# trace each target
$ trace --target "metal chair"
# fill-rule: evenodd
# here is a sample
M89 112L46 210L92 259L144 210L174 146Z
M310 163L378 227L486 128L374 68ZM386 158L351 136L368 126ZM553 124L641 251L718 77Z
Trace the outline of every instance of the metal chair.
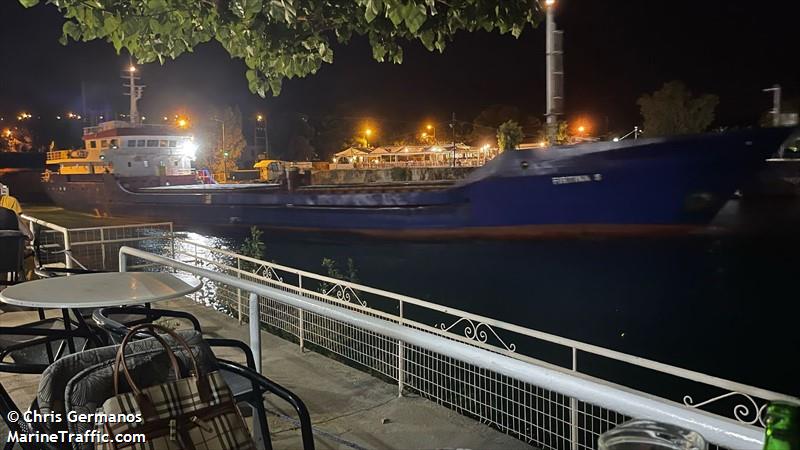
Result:
M0 229L0 285L10 285L15 284L24 279L24 245L25 237L23 233L17 230ZM14 212L0 207L0 212L5 211Z
M302 400L290 391L269 379L258 374L251 350L246 344L238 340L219 338L205 338L204 341L212 348L232 348L240 350L246 361L245 365L222 359L217 359L217 363L237 402L243 402L253 408L255 438L260 447L268 450L272 448L263 400L264 393L272 393L291 404L299 415L304 450L314 450L314 444L310 416ZM115 307L98 309L93 313L93 318L99 327L107 331L112 342L119 343L132 326L161 319L181 319L189 321L195 331L202 333L202 329L197 319L187 312L137 307ZM138 314L140 318L134 318Z

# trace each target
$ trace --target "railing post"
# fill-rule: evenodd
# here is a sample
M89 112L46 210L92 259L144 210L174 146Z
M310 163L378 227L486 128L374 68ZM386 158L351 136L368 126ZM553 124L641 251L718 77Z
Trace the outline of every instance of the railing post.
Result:
M249 298L249 322L250 344L251 350L256 364L256 368L259 373L261 373L261 347L260 324L259 299L257 293L250 293Z
M299 331L299 343L301 351L304 351L304 309L298 309L299 314L299 325L298 323ZM302 291L302 275L298 273L298 288ZM300 292L298 292L298 295L304 295Z
M398 339L398 397L402 397L403 390L404 386L404 342ZM399 323L402 325L403 313L403 301L401 300L399 304L399 315L401 319Z
M574 397L570 397L571 425L571 450L578 450L578 404L578 400ZM572 371L577 373L577 349L572 346Z
M104 228L101 227L100 230L101 251L102 265L102 269L106 271L106 254L105 243ZM173 258L174 260L174 256L173 254Z
M65 229L62 233L64 240L64 244L65 268L73 268L71 256L71 245L69 237L69 231Z
M242 308L241 289L237 287L237 300L238 320L240 326L242 323ZM237 277L241 279L241 259L237 257Z
M169 222L169 232L171 247L172 259L176 259L175 240L173 226L172 222Z
M122 251L120 251L118 257L118 268L119 272L126 272L127 270L127 263L126 254Z

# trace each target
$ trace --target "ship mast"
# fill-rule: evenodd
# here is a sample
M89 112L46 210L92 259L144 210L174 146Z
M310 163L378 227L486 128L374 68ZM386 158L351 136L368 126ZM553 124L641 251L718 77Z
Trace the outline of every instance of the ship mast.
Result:
M129 88L129 91L123 94L130 97L130 108L129 119L131 124L135 125L141 122L137 106L137 102L142 96L144 85L136 85L136 80L140 80L140 77L136 76L136 68L132 63L126 71L127 73L121 77L127 80L128 84L122 85Z

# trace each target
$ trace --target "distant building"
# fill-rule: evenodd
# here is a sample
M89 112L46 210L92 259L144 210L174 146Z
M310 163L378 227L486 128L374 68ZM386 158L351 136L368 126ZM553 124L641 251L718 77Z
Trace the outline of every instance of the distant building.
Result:
M382 146L369 150L361 148L351 147L335 154L333 160L334 164L341 166L348 165L354 168L387 167L432 167L461 166L479 166L496 156L496 150L488 146L478 147L472 147L458 142L453 150L453 144L443 145L416 145Z

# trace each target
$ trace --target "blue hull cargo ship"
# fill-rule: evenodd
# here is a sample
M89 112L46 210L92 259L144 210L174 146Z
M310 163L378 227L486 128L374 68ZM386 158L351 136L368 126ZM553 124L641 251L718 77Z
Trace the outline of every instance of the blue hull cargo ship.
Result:
M54 202L66 209L110 215L174 221L179 224L259 226L265 228L351 232L397 238L452 237L523 237L557 233L671 232L707 225L742 183L762 167L768 157L776 153L795 130L786 128L757 129L663 139L645 139L505 152L460 180L447 183L397 183L377 185L302 185L292 180L279 184L199 184L190 164L195 147L190 137L175 130L125 122L109 122L85 131L86 149L49 155L48 164L58 164L59 171L45 173L46 190Z

